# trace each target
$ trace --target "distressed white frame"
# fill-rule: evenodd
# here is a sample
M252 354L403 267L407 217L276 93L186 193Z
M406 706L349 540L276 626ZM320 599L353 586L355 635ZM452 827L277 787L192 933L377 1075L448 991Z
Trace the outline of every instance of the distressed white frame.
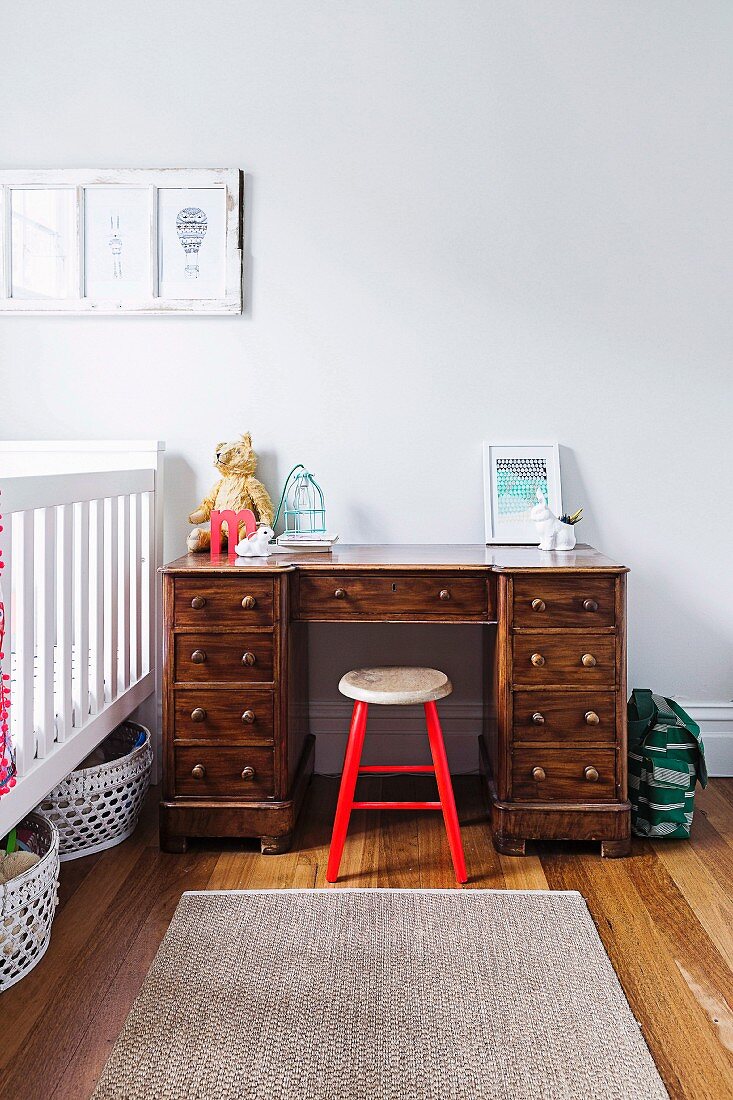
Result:
M243 265L242 256L244 201L244 173L238 169L107 169L24 170L0 170L0 311L29 314L57 313L76 314L220 314L241 313L243 306ZM225 193L226 238L225 243L225 290L222 298L180 299L159 297L158 191L162 188L221 188ZM150 257L149 292L147 296L122 301L85 296L84 200L86 188L101 187L146 188L150 191L149 207ZM55 187L76 188L76 235L75 280L78 290L78 297L46 300L12 298L12 237L10 191L14 188L51 188Z
M558 517L562 512L562 501L559 450L558 443L540 444L498 444L483 442L483 453L485 535L487 544L521 544L538 545L540 541L533 521L519 521L511 528L502 525L501 531L497 531L497 490L495 474L497 458L532 458L543 457L546 462L548 481L548 506Z

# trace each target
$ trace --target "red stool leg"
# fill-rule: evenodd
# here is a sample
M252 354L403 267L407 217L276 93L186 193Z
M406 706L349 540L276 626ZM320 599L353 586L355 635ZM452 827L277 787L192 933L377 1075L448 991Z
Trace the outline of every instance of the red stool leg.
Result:
M435 702L429 702L424 705L428 735L442 809L452 860L457 881L464 884L467 880L467 875L458 819L450 773L442 733Z
M326 880L331 883L337 882L340 863L348 828L367 723L368 704L358 701L354 704L335 816L326 874Z

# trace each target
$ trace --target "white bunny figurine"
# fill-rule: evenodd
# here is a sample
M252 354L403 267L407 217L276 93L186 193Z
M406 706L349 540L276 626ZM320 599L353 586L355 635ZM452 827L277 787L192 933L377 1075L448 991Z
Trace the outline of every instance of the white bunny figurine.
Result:
M274 537L274 530L270 527L264 524L259 526L255 532L238 543L235 548L236 555L242 557L269 557L272 553L272 549L269 544Z
M550 510L543 492L538 489L536 493L538 503L531 509L530 516L537 526L538 533L540 537L539 549L545 551L563 551L572 550L576 544L574 525L562 522Z

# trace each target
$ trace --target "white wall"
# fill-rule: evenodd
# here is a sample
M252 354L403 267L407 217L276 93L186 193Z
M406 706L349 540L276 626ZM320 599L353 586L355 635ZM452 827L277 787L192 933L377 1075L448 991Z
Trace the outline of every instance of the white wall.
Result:
M0 160L3 166L239 166L249 172L246 314L235 318L0 318L0 432L4 438L166 438L168 445L168 552L184 547L185 516L214 478L209 456L216 440L251 428L273 497L292 462L305 461L325 487L330 523L346 541L482 541L481 440L560 440L566 504L586 507L582 536L630 566L630 683L707 699L733 696L730 468L731 382L731 168L733 7L727 2L539 0L484 2L421 0L256 0L68 1L4 6ZM317 631L314 692L328 703L340 667L363 653L360 639ZM457 646L436 635L433 652L450 660L465 704L476 694L481 672L469 632Z

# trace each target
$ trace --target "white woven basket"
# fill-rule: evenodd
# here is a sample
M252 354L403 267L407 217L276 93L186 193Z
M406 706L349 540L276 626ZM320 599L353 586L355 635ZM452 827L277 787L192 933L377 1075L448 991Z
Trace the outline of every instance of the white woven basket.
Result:
M127 721L120 726L109 736L121 742L122 755L105 763L74 771L56 787L38 807L39 812L52 821L58 829L60 841L60 860L66 861L104 850L123 842L135 830L144 798L148 789L153 756L150 732L143 726ZM134 747L142 731L146 735L143 745Z
M0 992L4 991L24 977L42 958L50 942L51 928L58 900L59 852L59 836L55 825L37 813L32 813L18 826L19 830L30 829L33 835L28 846L42 858L33 867L0 886Z

